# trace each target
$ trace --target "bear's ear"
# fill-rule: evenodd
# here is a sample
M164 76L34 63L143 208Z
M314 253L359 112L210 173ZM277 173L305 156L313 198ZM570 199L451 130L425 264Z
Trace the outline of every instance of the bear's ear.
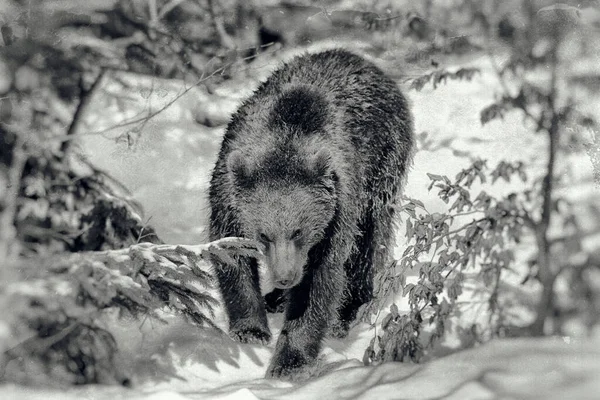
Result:
M229 173L231 173L235 183L240 186L244 185L246 183L250 180L251 174L250 168L243 155L240 150L235 150L229 154L226 162Z
M326 149L320 149L312 159L311 168L312 172L319 178L326 178L330 176L332 172L332 166L331 153Z
M329 192L334 193L338 181L338 177L333 167L331 154L329 150L325 149L320 149L312 159L311 170L314 175L317 179Z

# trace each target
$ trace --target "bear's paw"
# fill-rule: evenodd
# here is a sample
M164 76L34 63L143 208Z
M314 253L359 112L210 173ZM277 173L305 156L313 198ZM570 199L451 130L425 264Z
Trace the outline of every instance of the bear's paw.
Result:
M231 328L229 334L233 339L237 341L242 343L255 344L261 344L265 345L269 343L271 338L271 334L268 328L258 327L243 327L239 328Z
M343 339L347 337L350 329L350 322L343 320L336 320L335 322L331 323L327 332L327 337L334 339Z
M304 381L313 376L313 368L309 365L305 364L297 365L285 365L274 363L272 363L269 367L266 374L266 378L278 379L297 382Z
M284 339L284 344L281 343L281 336L275 354L266 372L266 378L281 379L291 381L303 381L314 375L315 360L299 349L286 345Z

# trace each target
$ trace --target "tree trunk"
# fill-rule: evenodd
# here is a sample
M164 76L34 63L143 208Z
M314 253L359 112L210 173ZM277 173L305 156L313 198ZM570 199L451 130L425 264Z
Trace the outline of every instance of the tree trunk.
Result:
M557 97L557 90L558 40L556 40L552 55L551 87L548 96L548 108L551 112L550 126L548 128L548 134L549 140L547 169L542 184L542 195L543 199L541 219L536 228L536 241L538 248L538 255L537 262L540 281L543 287L541 296L538 303L536 319L531 326L531 335L540 336L544 334L545 322L552 312L554 304L554 285L558 272L558 267L552 263L551 243L547 233L550 227L553 205L553 195L556 155L558 148L560 121L560 116L556 108L555 102Z

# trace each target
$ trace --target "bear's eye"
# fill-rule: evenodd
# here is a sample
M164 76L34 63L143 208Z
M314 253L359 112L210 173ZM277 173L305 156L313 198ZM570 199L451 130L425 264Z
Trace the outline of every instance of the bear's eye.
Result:
M295 240L300 238L302 234L302 233L300 229L296 229L291 236L291 240Z
M262 233L260 233L259 236L260 241L264 243L268 243L272 241L271 240L266 234Z

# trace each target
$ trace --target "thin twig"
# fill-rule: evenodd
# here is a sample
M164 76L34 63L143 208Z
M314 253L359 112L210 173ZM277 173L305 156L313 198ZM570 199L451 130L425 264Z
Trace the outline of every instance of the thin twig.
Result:
M231 37L226 31L224 25L223 17L216 11L215 0L207 0L209 9L209 13L211 17L213 23L213 27L219 39L221 45L227 49L231 50L237 47L234 41Z
M463 212L457 213L453 215L451 215L448 217L452 219L454 218L466 216L478 213L485 213L485 211L483 210L471 210L473 211Z
M468 228L473 225L477 225L479 223L487 220L489 218L481 218L477 220L474 220L464 225L463 226L452 231L450 231L442 235L440 235L441 238L449 236L457 233Z
M512 98L516 97L512 93L505 80L504 75L497 63L491 49L491 40L489 36L489 33L486 29L485 38L486 43L485 45L486 55L487 53L491 65L497 77L498 81L502 88L504 95L512 99ZM525 116L532 120L532 121L537 122L537 118L524 106L521 109Z
M142 239L149 236L156 235L153 233L143 234L145 229L149 224L149 223L152 218L152 216L150 216L146 221L140 230L140 232L137 239L136 244L139 244Z

